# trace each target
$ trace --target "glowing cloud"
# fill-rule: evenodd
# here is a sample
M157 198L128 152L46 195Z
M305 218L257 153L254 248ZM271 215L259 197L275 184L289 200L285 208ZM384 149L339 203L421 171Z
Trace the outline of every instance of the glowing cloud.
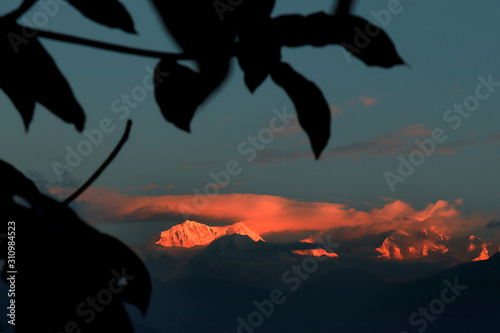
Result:
M360 97L362 101L362 102L365 106L370 107L376 102L379 100L376 98L370 97L366 97L362 96L364 97Z
M441 200L417 210L407 203L397 200L372 209L368 211L359 211L342 204L319 202L304 202L277 196L249 194L221 194L210 197L202 195L133 196L118 192L108 188L89 188L76 203L80 206L81 215L92 223L106 223L124 221L159 220L180 220L192 219L202 223L225 225L237 222L242 222L260 235L286 231L294 232L306 230L317 231L346 227L353 229L349 234L379 233L404 227L406 231L426 227L448 233L460 232L480 226L485 226L490 219L467 217L457 209L457 204ZM52 193L60 193L53 189Z

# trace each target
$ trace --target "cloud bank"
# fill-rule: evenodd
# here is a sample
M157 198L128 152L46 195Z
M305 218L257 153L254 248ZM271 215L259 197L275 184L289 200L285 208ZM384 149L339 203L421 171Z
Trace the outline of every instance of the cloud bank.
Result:
M366 211L357 210L342 204L322 202L305 202L277 196L250 194L219 194L212 197L196 195L183 195L143 196L126 194L110 188L94 187L87 190L78 200L76 204L81 216L91 223L108 223L130 221L146 221L177 220L181 223L188 219L207 224L220 225L242 222L256 232L262 235L270 233L291 233L303 236L305 231L315 232L345 227L353 237L363 234L381 233L389 230L422 228L423 227L438 230L448 235L462 234L470 230L486 226L492 217L469 216L460 211L461 200L450 202L440 200L418 210L409 204L398 200L392 201ZM50 193L64 196L63 189L51 188Z

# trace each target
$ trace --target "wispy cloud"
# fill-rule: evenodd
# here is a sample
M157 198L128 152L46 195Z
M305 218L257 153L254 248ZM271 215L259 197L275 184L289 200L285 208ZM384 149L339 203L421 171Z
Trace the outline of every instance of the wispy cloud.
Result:
M378 102L378 99L373 97L366 97L362 96L360 98L362 102L365 106L370 107L375 103Z
M432 136L432 130L428 128L427 124L420 123L411 125L373 137L360 141L345 145L332 147L323 153L322 158L329 158L356 157L356 161L365 156L390 156L398 154L408 154L417 147L414 142L415 138L421 140ZM313 155L308 151L286 150L273 150L269 149L260 153L255 162L262 164L279 163L279 161L295 161L304 158L309 158ZM459 140L455 141L450 141L437 145L434 154L443 154L450 155L464 148L478 144L478 141L468 140ZM492 136L491 140L495 140L496 137Z
M420 123L418 124L410 125L396 131L388 133L388 136L395 137L429 137L432 135L432 131L429 129L425 123Z
M123 221L131 221L173 219L183 222L186 210L193 209L193 213L188 217L199 222L216 221L220 224L239 222L243 222L258 233L285 232L309 230L328 230L332 228L370 226L371 230L385 231L398 226L430 222L434 227L447 232L457 232L480 225L485 225L491 219L467 217L457 209L458 204L440 200L421 209L416 209L409 204L398 200L389 201L382 206L365 211L358 210L343 204L320 202L306 202L275 196L251 194L221 194L212 198L204 198L196 195L142 196L133 196L108 188L91 188L78 199L82 216L94 223L98 222L105 223Z
M354 105L359 105L359 104L363 105L367 107L370 107L375 103L379 101L379 99L374 97L366 96L360 96L356 99L351 99L345 102L346 107L347 106Z
M146 191L157 188L160 185L156 184L151 184L153 185L148 185L143 187L143 190Z
M492 134L487 137L486 140L487 143L500 143L500 133L494 133L496 134Z
M333 117L337 117L343 115L343 111L341 107L337 105L331 105L330 108L330 112L332 116Z

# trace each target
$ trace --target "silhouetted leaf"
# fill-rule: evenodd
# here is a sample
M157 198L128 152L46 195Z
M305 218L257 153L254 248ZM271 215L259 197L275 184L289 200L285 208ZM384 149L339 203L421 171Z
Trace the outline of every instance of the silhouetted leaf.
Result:
M223 17L219 17L219 13L214 8L213 1L201 0L179 1L152 0L161 17L165 26L182 48L183 50L197 58L211 58L218 54L221 55L230 52L235 38L235 31L230 22Z
M271 74L273 80L285 90L294 103L300 124L308 135L316 158L318 158L328 142L330 136L331 116L328 104L319 88L312 82L306 79L287 64L283 62L275 68Z
M128 302L137 306L143 313L147 309L151 292L151 284L149 275L143 263L128 247L112 237L99 232L84 222L68 207L40 193L32 182L9 164L0 160L0 175L17 182L1 189L0 196L3 205L0 214L3 221L16 221L16 269L23 274L17 275L16 286L24 291L16 295L16 303L22 304L22 313L29 314L29 320L17 320L17 329L24 331L35 322L39 332L64 332L68 322L73 322L83 332L109 332L110 327L117 331L130 333L134 331L122 303ZM13 200L14 194L25 200L31 207L22 206ZM6 278L8 268L5 264L1 275ZM7 227L6 222L0 228Z
M231 25L236 32L238 37L238 43L236 47L236 55L241 68L245 74L245 84L252 93L265 79L274 65L279 63L281 56L280 52L281 46L272 37L270 33L270 16L275 4L275 0L254 0L240 2L234 6L232 10L227 12L225 18Z
M335 15L348 15L351 11L352 7L354 3L354 0L337 0L337 2L335 8Z
M0 88L7 94L21 114L27 131L33 116L35 102L39 102L58 117L67 122L74 124L79 132L84 128L85 115L81 107L76 100L70 87L52 59L36 38L27 39L19 26L12 24L7 25L0 25L0 52L3 57L0 67Z
M147 269L144 264L130 248L119 241L115 238L101 233L100 237L103 251L109 266L106 270L114 270L122 275L123 271L127 276L134 277L123 290L122 297L123 301L135 305L145 314L149 304L152 287Z
M367 66L377 66L388 68L405 63L397 52L393 43L389 37L383 30L364 19L356 16L348 15L331 16L324 13L316 13L308 16L294 15L287 15L274 18L272 24L272 32L279 43L285 46L301 46L305 45L322 46L333 44L339 44L346 48L349 52L364 62Z
M234 51L233 47L236 34L228 20L222 20L215 9L212 1L201 0L181 1L172 1L154 0L153 2L162 18L166 28L185 52L194 58L198 64L199 73L204 76L205 83L213 91L220 85L227 75L229 68L229 61L232 56Z
M244 80L248 89L252 92L263 82L271 71L273 67L279 63L281 58L280 45L274 42L275 41L262 34L258 37L241 38L237 46L237 56L239 64L245 75ZM263 29L263 31L267 31L267 29Z
M181 129L190 132L190 123L198 106L203 102L208 93L203 82L202 76L189 68L178 64L174 61L167 59L162 59L155 69L155 98L165 119Z
M136 33L132 19L125 7L117 0L70 0L68 2L81 12L86 17L94 21L112 28L119 28L130 33Z
M342 27L338 24L338 20L335 20L333 16L321 12L312 14L308 16L298 15L285 15L277 17L272 20L272 32L279 44L292 47L308 45L319 46L323 46L331 44L337 44L341 42L339 31Z
M353 16L343 16L339 18L342 26L341 43L349 52L364 62L367 66L378 66L388 68L405 63L397 52L395 46L388 35L381 29L361 17Z

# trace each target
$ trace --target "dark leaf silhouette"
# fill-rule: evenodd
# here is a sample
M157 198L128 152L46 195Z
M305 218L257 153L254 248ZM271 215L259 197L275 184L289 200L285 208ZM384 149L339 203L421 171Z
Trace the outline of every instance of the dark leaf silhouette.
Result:
M292 15L270 18L276 0L221 1L203 0L180 1L152 0L166 28L183 50L184 54L172 54L110 44L52 32L33 30L30 37L26 37L25 28L15 23L37 0L24 0L18 9L0 18L0 53L3 57L0 66L0 87L9 97L19 112L27 131L33 118L35 106L39 102L59 118L74 125L80 131L84 129L85 116L70 87L54 61L35 36L138 55L160 58L154 74L155 97L165 119L188 133L196 110L219 88L229 73L231 57L236 57L245 76L245 84L252 93L269 75L289 95L295 106L299 122L309 137L316 158L320 157L329 140L331 117L328 103L318 87L281 61L281 46L324 45L341 45L369 66L390 67L404 63L387 34L363 19L349 14L354 0L339 0L335 16L319 13L307 16ZM101 233L79 218L67 205L91 184L111 161L127 139L131 124L130 120L122 140L101 168L77 191L61 203L41 193L33 183L11 165L0 160L0 173L6 180L0 193L1 221L16 221L17 270L22 272L17 278L19 313L18 330L27 332L34 322L40 332L134 332L123 303L131 303L145 313L151 297L151 281L145 266L135 253L115 238ZM70 4L86 17L106 26L135 34L134 21L120 0L68 0ZM197 66L196 71L180 64L177 60L193 60ZM7 251L7 243L0 237L0 259ZM8 266L3 265L2 277L7 282ZM0 234L6 234L8 224L2 223Z
M26 39L23 35L21 28L14 24L0 24L1 35L0 40L0 51L4 59L0 64L0 87L10 98L22 116L27 131L33 116L35 102L39 102L58 117L67 122L74 124L78 131L83 130L85 119L84 111L76 100L70 87L52 59L36 38Z
M211 1L200 0L188 1L168 1L154 0L153 2L163 20L165 26L189 57L194 59L198 66L198 73L167 60L162 60L157 68L170 73L171 77L156 88L155 93L159 105L165 118L184 130L189 131L189 125L197 106L218 88L228 74L230 57L232 57L235 36L235 32L227 20L221 20Z
M264 36L261 38L254 38L242 39L237 46L237 56L239 64L245 75L244 78L247 88L252 92L254 92L266 78L276 64L280 63L281 57L280 46Z
M212 1L199 0L189 1L170 1L154 0L153 2L162 18L167 29L177 42L188 55L196 60L200 74L204 76L207 83L215 90L227 75L229 68L229 61L233 54L233 45L236 35L228 21L220 19L213 6Z
M332 16L321 12L306 16L300 15L285 15L277 17L272 20L272 32L280 45L294 47L308 45L319 46L323 46L331 44L337 44L341 42L338 29L342 28Z
M405 63L399 55L394 44L388 35L383 30L364 19L356 16L345 16L339 17L341 24L344 28L341 35L341 45L345 47L349 52L364 62L367 66L378 66L388 68Z
M305 45L322 46L333 44L338 44L343 46L348 51L369 66L377 66L388 68L398 65L405 64L397 52L393 43L387 34L383 30L360 17L349 15L341 15L333 16L320 12L308 16L294 15L287 15L278 17L273 19L272 30L277 40L281 45L288 46L301 46Z
M230 53L235 37L235 32L229 20L225 20L220 18L211 1L202 0L182 1L174 1L152 0L161 17L166 28L185 52L191 54L198 59L206 59L226 53Z
M335 15L348 15L351 11L352 7L354 3L354 0L337 0L337 2L335 8Z
M270 33L271 25L270 15L275 4L275 0L257 0L240 3L227 17L227 18L233 26L238 36L238 42L236 48L236 53L239 64L245 75L245 83L248 89L252 92L263 82L275 65L279 63L281 56L280 52L281 46L278 44Z
M271 74L273 80L285 90L294 103L300 124L308 135L316 158L318 158L328 142L330 135L331 116L329 106L322 93L316 85L302 76L286 63L282 63L275 68Z
M23 272L15 285L24 291L17 295L17 301L30 316L30 320L19 320L17 328L23 332L31 323L36 322L38 330L43 332L64 331L68 322L72 322L84 332L108 332L110 327L121 332L132 332L133 330L122 302L128 302L137 306L143 313L147 309L151 291L151 284L148 272L140 259L126 246L112 237L100 233L85 223L68 207L38 192L35 185L9 164L0 160L0 174L6 178L16 180L15 186L9 186L3 189L0 195L2 202L2 218L6 221L16 221L17 270ZM26 207L17 203L13 199L14 195L23 198L32 207ZM2 274L5 280L8 268L5 264ZM43 300L43 307L39 302Z
M204 84L202 75L184 66L178 64L174 61L168 59L164 59L160 61L155 69L155 80L156 84L155 91L155 97L158 104L165 119L181 129L190 132L190 124L196 110L206 97L208 92Z
M238 63L245 74L245 83L248 89L252 92L264 81L271 71L273 67L279 63L281 59L281 46L272 37L269 33L270 27L269 23L258 22L261 23L251 31L244 30L243 32L239 33L240 39L237 45L237 50L236 54L238 59Z
M72 0L68 2L81 12L86 17L94 21L112 28L119 28L130 33L136 33L132 19L125 7L117 0Z

